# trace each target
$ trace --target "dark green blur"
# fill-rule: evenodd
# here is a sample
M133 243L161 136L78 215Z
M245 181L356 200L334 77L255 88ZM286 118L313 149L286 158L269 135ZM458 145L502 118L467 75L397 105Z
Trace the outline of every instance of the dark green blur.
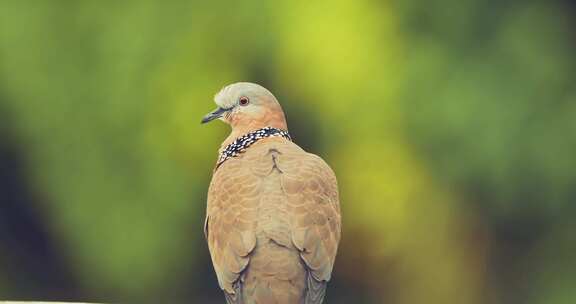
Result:
M576 6L568 1L395 0L329 1L39 1L1 0L0 13L0 299L164 303L223 303L202 233L206 194L218 147L229 131L221 121L201 126L200 119L215 107L212 97L222 86L239 81L259 82L273 92L283 104L294 141L327 160L339 178L344 232L326 302L403 304L490 303L565 304L576 303L576 33Z

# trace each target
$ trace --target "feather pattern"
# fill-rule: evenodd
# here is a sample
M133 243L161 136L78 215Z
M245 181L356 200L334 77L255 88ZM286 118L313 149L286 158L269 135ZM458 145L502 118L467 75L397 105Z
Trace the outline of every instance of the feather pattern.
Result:
M330 279L340 236L340 214L335 176L328 166L317 156L307 153L290 141L277 137L260 140L244 153L223 163L215 173L209 191L206 226L206 233L212 258L220 286L225 292L228 303L321 303L325 292L326 284Z

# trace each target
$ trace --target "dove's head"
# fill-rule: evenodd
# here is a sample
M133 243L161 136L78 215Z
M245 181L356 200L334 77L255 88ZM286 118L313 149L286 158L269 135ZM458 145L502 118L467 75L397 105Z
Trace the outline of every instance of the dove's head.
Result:
M272 93L263 87L257 84L245 82L239 82L224 87L220 92L216 94L214 100L218 108L204 117L201 123L206 123L215 119L219 119L231 125L233 129L245 131L249 131L268 126L280 129L286 130L287 128L285 117L282 109L279 103Z

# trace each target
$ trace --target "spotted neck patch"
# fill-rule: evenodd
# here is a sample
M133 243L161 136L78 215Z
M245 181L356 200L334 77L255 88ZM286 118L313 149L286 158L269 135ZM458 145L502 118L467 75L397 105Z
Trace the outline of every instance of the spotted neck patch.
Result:
M221 165L227 160L236 156L243 152L249 147L258 141L264 138L271 137L275 137L280 136L291 141L292 140L288 132L280 129L273 128L268 126L251 132L239 137L230 144L226 146L224 150L220 154L216 167L217 168Z

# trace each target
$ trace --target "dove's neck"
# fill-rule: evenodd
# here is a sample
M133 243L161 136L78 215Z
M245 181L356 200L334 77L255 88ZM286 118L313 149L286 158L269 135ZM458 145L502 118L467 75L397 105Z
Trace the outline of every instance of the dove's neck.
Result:
M221 146L221 149L225 147L231 143L236 139L241 136L256 130L266 127L270 127L278 129L287 131L287 124L284 115L282 111L273 111L275 112L270 112L265 115L266 119L249 119L235 120L231 122L232 129L231 133L224 141Z

